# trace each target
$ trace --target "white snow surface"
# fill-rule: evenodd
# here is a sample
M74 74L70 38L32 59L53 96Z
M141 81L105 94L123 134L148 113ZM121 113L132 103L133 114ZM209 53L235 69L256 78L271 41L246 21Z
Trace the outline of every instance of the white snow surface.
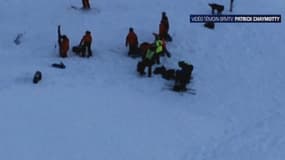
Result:
M202 24L189 23L189 14L207 14L211 13L207 0L112 0L91 0L92 10L86 12L72 9L70 5L81 6L81 0L0 0L0 112L0 160L7 160L285 160L285 70L285 26L283 22L279 24L217 24L214 30L205 29ZM136 72L137 59L126 57L128 49L124 46L125 38L129 27L134 27L140 42L153 41L152 32L157 32L162 10L166 11L170 22L170 32L174 40L166 45L172 54L171 58L162 57L161 61L167 68L178 68L177 61L184 60L194 65L193 80L188 87L196 90L196 95L176 93L163 89L173 83L156 76L151 78L138 76ZM229 0L217 0L217 2L225 5L225 14L285 14L285 0L240 0L234 2L234 13L228 12ZM62 27L62 32L70 38L71 46L77 45L86 30L91 30L94 41L92 47L95 55L91 58L79 58L69 51L69 58L63 59L58 57L57 38L56 30L59 23ZM43 73L43 80L38 84L32 84L32 77L37 69ZM52 68L50 64L64 61L67 67L63 70ZM21 45L15 45L13 41L19 33L23 33Z

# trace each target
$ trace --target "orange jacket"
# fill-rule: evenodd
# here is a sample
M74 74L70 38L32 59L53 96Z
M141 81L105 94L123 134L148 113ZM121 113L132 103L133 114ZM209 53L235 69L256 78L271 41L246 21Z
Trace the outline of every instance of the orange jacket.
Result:
M159 28L159 35L160 37L164 37L164 39L167 34L167 29L165 25L166 24L160 23Z
M169 27L168 17L167 16L163 16L161 20L161 23L165 25L166 30L168 33Z
M85 34L82 38L80 44L81 45L87 44L91 44L92 42L92 38L91 34Z
M134 45L138 45L138 41L137 36L135 32L129 32L126 38L126 46L130 45L130 46Z
M62 38L60 44L60 56L63 57L67 57L67 53L69 49L69 40L66 36L66 38Z

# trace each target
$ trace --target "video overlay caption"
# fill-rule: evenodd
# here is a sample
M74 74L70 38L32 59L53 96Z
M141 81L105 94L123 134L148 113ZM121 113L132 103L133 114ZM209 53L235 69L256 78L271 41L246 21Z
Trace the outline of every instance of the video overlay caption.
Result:
M190 17L190 23L202 23L207 22L224 23L281 23L281 19L282 19L281 15L196 15L192 14L188 17Z

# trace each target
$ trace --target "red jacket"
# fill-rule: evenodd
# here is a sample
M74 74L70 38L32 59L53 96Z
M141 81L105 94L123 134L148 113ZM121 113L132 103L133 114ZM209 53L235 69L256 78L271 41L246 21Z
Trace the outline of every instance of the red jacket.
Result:
M91 34L85 34L82 38L80 44L82 45L87 44L91 44L92 42L92 38Z
M161 20L161 24L162 22L165 26L167 33L169 30L169 26L168 17L167 16L163 16Z
M66 36L66 38L62 38L60 44L60 56L63 57L67 57L67 53L69 49L69 40Z
M137 36L135 32L129 32L126 38L126 44L124 45L128 46L128 45L132 46L136 45L137 46L138 45L138 41Z
M165 38L165 37L167 34L167 29L165 25L166 24L160 23L159 28L159 35L161 38Z

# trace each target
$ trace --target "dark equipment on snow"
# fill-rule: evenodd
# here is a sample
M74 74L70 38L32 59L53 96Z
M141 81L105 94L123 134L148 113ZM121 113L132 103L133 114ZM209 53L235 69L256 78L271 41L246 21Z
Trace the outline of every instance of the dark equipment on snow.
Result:
M167 69L163 75L162 73L162 78L166 79L167 80L175 80L176 76L175 74L175 70L173 69L168 69L168 71Z
M81 55L82 51L82 46L81 48L78 44L78 46L74 46L73 45L72 50L76 55L83 56Z
M207 22L204 24L204 27L211 29L214 29L215 27L215 23L211 21Z
M33 83L36 84L42 79L42 73L40 71L36 71L33 78Z
M18 33L14 41L14 42L16 45L20 45L21 43L21 38L22 38L24 34L23 33L19 33L19 35Z
M74 46L72 47L72 51L77 55L81 57L86 57L84 53L85 53L84 50L84 46L83 46L77 45L79 46Z
M176 76L176 72L175 69L167 69L163 66L159 67L156 67L154 71L154 74L159 75L159 74L161 75L163 79L168 80L175 80Z
M79 46L73 46L72 48L72 52L73 52L77 55L81 57L89 57L91 56L87 56L83 53L85 53L84 48L84 46L77 45Z
M59 62L61 63L54 63L53 62L52 67L63 69L67 68L66 67L63 62Z
M154 70L154 74L158 75L159 74L163 75L166 71L166 68L163 66L159 67L156 67Z
M223 12L224 8L224 6L216 3L209 3L208 5L210 6L212 10L212 14L215 14L215 9L219 15L220 14Z

